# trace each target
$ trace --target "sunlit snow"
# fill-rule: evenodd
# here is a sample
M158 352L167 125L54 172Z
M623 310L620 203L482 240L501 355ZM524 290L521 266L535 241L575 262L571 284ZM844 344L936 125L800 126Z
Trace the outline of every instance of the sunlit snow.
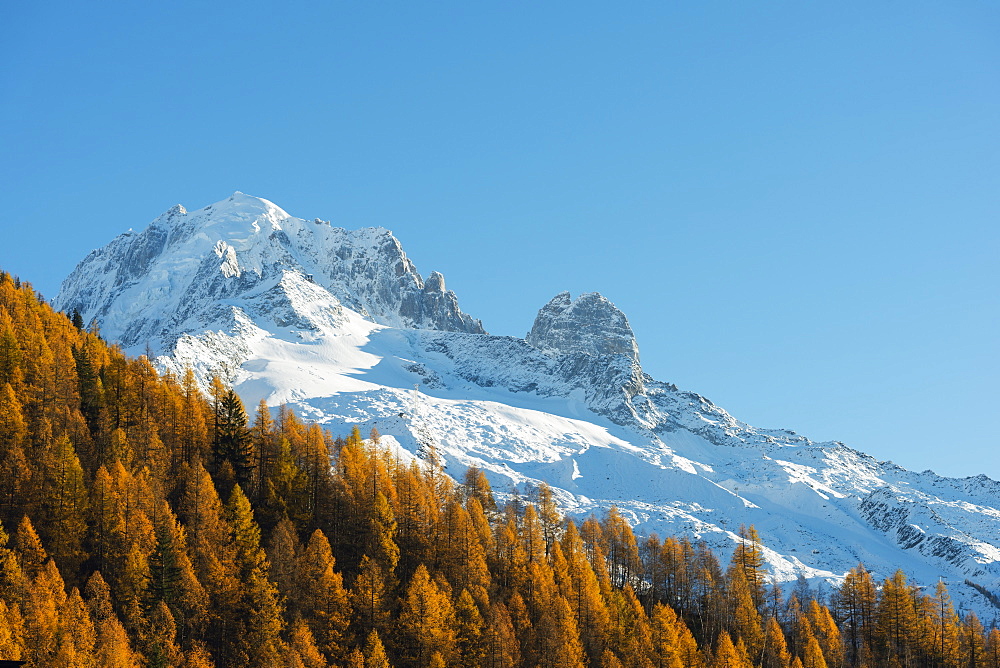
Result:
M460 311L439 274L424 282L390 233L381 229L348 231L292 217L270 202L238 193L229 199L190 213L176 206L141 233L124 235L87 257L64 285L55 305L99 320L103 334L141 355L149 344L162 368L178 373L190 365L203 380L216 373L234 385L250 408L262 399L272 406L288 404L307 420L319 421L341 434L357 423L365 434L375 426L401 457L413 457L433 447L456 478L471 464L484 468L498 493L528 492L542 480L551 485L563 510L577 517L603 513L613 504L642 532L691 535L728 554L742 524L756 526L770 570L778 582L804 577L835 582L860 561L882 578L901 568L924 584L945 575L957 601L989 614L984 599L960 584L967 578L995 591L1000 589L1000 484L985 477L954 479L907 471L836 443L815 443L793 432L755 428L740 422L705 398L643 375L635 354L592 355L587 350L609 348L573 339L571 352L533 347L523 339L485 335L479 323ZM611 348L636 351L625 322ZM615 308L590 296L600 309Z

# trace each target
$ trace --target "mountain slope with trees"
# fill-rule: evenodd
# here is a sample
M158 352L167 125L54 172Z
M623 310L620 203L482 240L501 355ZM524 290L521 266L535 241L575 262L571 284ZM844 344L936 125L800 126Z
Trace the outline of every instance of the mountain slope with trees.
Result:
M433 447L449 472L479 466L500 493L550 484L561 508L579 523L614 506L637 530L706 541L726 560L739 541L738 526L752 523L760 534L768 567L779 581L791 583L801 574L815 583L836 584L860 561L883 579L902 567L919 585L932 586L939 577L974 585L954 589L957 607L985 613L994 609L987 596L1000 590L1000 482L981 476L958 479L909 471L836 442L817 442L788 430L759 428L742 422L706 398L645 374L640 363L639 346L625 314L601 294L559 294L540 310L526 338L487 335L479 322L464 312L438 272L423 278L390 231L376 228L348 230L291 215L265 199L238 193L200 209L172 208L140 231L126 232L84 258L64 282L55 303L59 309L98 324L105 338L183 379L191 367L205 392L215 374L231 385L252 411L261 398L273 409L285 403L299 415L343 435L357 424L365 434L377 426L386 445L397 445L415 455Z
M191 373L159 376L145 357L129 358L73 318L54 311L25 283L0 273L0 615L0 658L26 659L29 666L136 667L276 666L582 668L710 666L977 666L1000 667L1000 630L986 630L974 615L955 615L943 583L932 594L916 590L901 572L879 584L859 565L829 599L818 600L804 582L787 593L769 582L754 528L744 528L731 560L725 567L707 547L684 538L637 537L617 509L578 524L562 516L547 485L499 507L482 470L470 467L459 484L446 474L432 448L422 460L383 446L377 431L336 436L282 408L275 417L262 402L250 417L238 395L216 380L204 397Z

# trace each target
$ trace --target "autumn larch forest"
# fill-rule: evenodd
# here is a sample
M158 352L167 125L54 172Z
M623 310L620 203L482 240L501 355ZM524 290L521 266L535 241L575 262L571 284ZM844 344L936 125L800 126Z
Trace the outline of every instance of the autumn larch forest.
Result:
M402 460L381 446L378 432L335 435L283 408L274 414L262 403L249 414L236 393L216 379L205 396L190 369L181 378L159 374L146 357L128 358L75 315L56 312L27 284L3 272L0 288L0 659L24 659L30 667L165 668L250 667L315 668L651 668L904 666L1000 668L1000 630L986 629L973 613L958 617L943 583L930 593L911 586L901 571L879 583L859 564L838 589L821 598L803 581L785 591L768 580L754 527L746 527L729 563L723 565L709 549L686 538L637 537L615 509L579 524L561 515L546 485L498 505L482 470L445 471L431 448L423 459Z

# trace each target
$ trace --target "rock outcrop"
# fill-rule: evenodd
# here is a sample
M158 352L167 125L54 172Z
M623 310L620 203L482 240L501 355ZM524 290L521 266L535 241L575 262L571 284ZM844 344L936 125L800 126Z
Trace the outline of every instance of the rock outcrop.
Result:
M573 300L569 292L563 292L557 295L540 310L526 339L529 344L549 354L560 355L579 353L597 356L608 355L625 355L638 364L639 353L633 332L624 313L599 293L586 293Z

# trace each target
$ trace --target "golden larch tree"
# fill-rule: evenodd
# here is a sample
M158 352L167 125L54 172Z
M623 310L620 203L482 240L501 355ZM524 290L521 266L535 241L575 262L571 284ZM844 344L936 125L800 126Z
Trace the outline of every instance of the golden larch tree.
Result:
M454 656L456 641L456 629L454 608L449 598L430 577L427 569L422 563L416 570L407 588L399 619L399 631L404 640L404 653L408 659L421 668L431 665L433 655L446 659Z
M391 664L388 659L382 642L377 632L373 630L369 633L365 644L363 657L364 659L364 668L392 668Z
M778 622L774 617L769 617L765 624L764 643L762 655L761 668L789 668L791 661L791 656L787 648L786 640Z
M334 557L328 540L323 532L317 528L311 535L300 560L300 576L301 608L308 620L319 647L330 662L338 662L347 649L347 631L351 616L351 607L348 594L343 585L342 575L336 571Z

